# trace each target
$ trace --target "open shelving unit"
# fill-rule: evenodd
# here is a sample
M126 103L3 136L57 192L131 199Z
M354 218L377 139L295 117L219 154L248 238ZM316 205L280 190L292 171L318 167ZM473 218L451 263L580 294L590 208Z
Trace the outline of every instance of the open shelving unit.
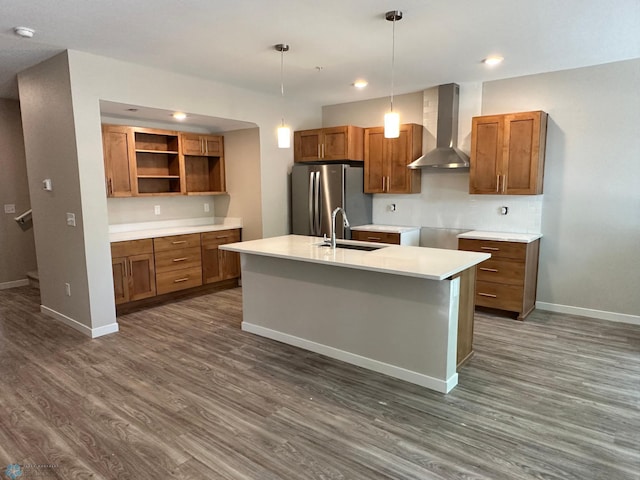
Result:
M137 187L139 195L179 195L184 193L182 180L183 176L183 168L179 151L179 137L177 132L171 132L148 129L134 129L134 133Z

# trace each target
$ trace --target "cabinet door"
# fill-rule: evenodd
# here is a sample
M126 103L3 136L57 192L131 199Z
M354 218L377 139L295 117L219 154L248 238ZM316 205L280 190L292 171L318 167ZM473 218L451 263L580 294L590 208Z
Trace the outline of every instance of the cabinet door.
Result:
M349 158L348 145L349 140L347 127L323 128L323 135L321 147L321 158L324 160L344 160Z
M321 129L314 129L294 132L294 162L315 161L320 160L323 130Z
M156 295L156 286L155 277L154 258L152 253L137 255L128 257L129 285L130 301L151 297Z
M407 166L410 161L410 144L411 140L409 131L403 126L400 131L399 138L385 139L387 144L387 159L389 174L386 191L389 193L411 193L410 175L413 173Z
M183 155L205 155L205 146L202 138L200 135L186 134L182 133L181 136L181 149Z
M203 136L202 138L203 146L204 144L205 155L210 156L223 156L223 136Z
M470 168L470 180L469 193L474 194L498 194L500 187L500 179L503 156L502 148L503 144L504 126L502 115L476 117L472 118L472 138Z
M503 168L502 193L509 194L537 194L542 193L542 180L544 153L544 139L546 135L546 114L538 111L510 114L506 115L504 122L505 163Z
M223 250L219 250L219 258L221 269L221 275L224 280L229 279L236 278L240 278L240 255L237 253Z
M364 140L364 193L382 193L385 191L387 172L385 162L385 157L384 150L386 145L382 126L373 128L365 129Z
M114 286L115 301L116 305L124 303L129 301L129 288L128 283L127 258L114 258L112 261L112 267Z
M103 149L107 187L107 197L125 197L132 196L134 192L131 187L135 184L132 166L135 156L133 142L133 132L131 128L120 126L103 125L102 129Z
M205 284L217 282L222 280L221 263L220 265L219 245L215 244L204 244L202 247L202 260L203 282Z

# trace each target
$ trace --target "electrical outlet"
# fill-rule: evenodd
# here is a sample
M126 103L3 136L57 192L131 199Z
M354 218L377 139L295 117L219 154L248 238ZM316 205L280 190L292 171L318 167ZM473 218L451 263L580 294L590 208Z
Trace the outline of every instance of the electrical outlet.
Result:
M67 212L66 215L66 222L67 226L71 226L75 227L76 225L76 218L74 213Z
M71 295L71 290L70 283L65 283L65 292L66 296L70 297Z
M155 205L154 208L154 214L156 215L160 215L161 213L161 209L160 205Z
M208 203L204 203L204 212L209 212L210 210L210 205Z
M15 208L15 204L4 204L4 212L8 214L17 212L16 211Z

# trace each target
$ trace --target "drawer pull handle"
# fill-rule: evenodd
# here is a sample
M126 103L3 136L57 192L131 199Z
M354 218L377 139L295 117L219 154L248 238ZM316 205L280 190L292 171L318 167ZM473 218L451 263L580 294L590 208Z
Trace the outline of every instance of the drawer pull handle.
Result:
M490 247L482 246L481 249L486 250L495 251L499 251L499 248L494 247Z
M184 282L189 280L189 277L183 277L185 278L175 279L173 283L179 283Z
M480 270L490 272L498 272L498 269L494 269L490 268L480 267Z
M224 235L222 236L217 236L216 239L222 239L227 238L230 236L228 235Z
M370 240L381 240L381 237L376 237L368 236L367 239Z
M180 241L172 241L173 246L174 245L187 243L187 241L186 240L182 240Z
M493 298L497 298L497 295L485 293L478 293L479 296L481 296Z
M187 260L187 257L181 257L183 258L177 258L171 260L174 262L179 262Z

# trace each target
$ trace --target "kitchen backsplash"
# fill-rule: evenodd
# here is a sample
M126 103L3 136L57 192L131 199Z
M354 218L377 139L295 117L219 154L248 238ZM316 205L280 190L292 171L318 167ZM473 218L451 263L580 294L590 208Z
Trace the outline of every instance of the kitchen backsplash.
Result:
M373 222L377 224L404 225L439 228L466 229L528 233L541 233L541 223L543 195L527 196L485 195L470 195L468 191L469 171L457 172L440 172L429 170L423 170L422 179L422 193L413 195L374 195L373 206ZM501 215L501 207L508 207L507 215ZM393 203L396 208L394 212L390 210Z
M156 197L112 198L107 199L109 225L160 221L214 216L214 196L158 196ZM159 207L160 214L156 214L156 207ZM208 205L208 211L205 211L205 205Z

